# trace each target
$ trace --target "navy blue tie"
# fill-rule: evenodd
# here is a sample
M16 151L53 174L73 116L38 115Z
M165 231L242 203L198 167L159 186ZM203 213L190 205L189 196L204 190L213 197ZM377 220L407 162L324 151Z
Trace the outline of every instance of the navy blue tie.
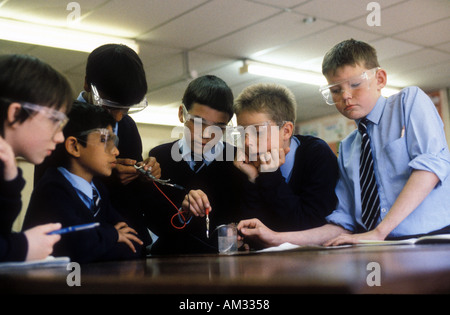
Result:
M360 175L361 195L362 217L362 221L368 231L372 230L376 225L380 212L380 202L376 182L374 171L372 154L369 135L367 133L367 128L368 120L365 118L359 122L358 129L362 136L360 163Z
M98 193L96 189L94 187L93 189L93 198L91 206L91 209L95 218L96 214L97 215L100 210L100 198Z

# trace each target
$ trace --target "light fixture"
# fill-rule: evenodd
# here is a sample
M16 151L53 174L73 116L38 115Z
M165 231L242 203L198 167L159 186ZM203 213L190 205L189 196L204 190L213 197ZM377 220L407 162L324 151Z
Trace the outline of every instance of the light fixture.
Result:
M287 67L270 64L248 60L244 60L244 65L240 69L240 74L248 73L263 76L286 80L309 84L320 86L328 83L322 74L315 72L303 70Z
M244 60L244 65L240 69L240 74L249 73L257 75L280 79L298 82L308 84L319 86L327 85L328 83L325 78L321 73L276 65L265 63L249 60ZM382 95L386 97L394 94L399 92L401 89L393 86L387 86L382 89Z
M122 44L126 45L139 53L139 47L135 41L130 39L110 36L85 32L67 28L59 28L19 21L4 19L0 19L0 39L5 40L25 43L71 50L77 51L90 52L101 45L111 43Z
M151 124L155 125L174 126L183 126L178 117L179 103L173 103L175 104L163 105L151 105L147 106L147 108L140 112L136 113L130 115L136 123Z

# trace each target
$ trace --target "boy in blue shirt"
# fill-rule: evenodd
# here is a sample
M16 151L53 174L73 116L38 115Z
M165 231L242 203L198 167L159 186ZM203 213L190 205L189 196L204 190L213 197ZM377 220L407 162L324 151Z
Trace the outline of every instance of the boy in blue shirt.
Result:
M57 148L49 161L51 165L37 184L32 194L23 226L39 224L58 220L64 227L95 222L99 222L100 226L96 228L62 235L61 240L54 249L55 255L68 256L74 261L87 262L105 260L117 260L139 258L142 253L142 242L136 235L136 231L128 225L111 204L107 190L98 177L109 176L117 162L116 158L119 153L117 146L117 137L113 132L112 127L115 123L114 118L103 108L86 103L75 101L69 116L69 122L64 130L65 142Z
M450 224L450 213L447 208L450 203L450 181L447 177L450 173L450 155L446 141L442 122L434 105L424 92L416 87L409 87L386 99L381 96L381 89L386 85L387 77L386 71L379 67L375 49L363 42L351 39L338 44L325 55L322 67L322 71L330 84L320 89L327 103L335 106L342 115L355 121L359 127L366 126L370 141L369 146L372 150L375 185L374 199L369 202L369 206L373 206L373 224L364 218L360 179L360 156L364 133L356 130L342 141L339 152L339 164L340 176L336 189L338 200L338 207L327 218L328 224L314 229L298 232L275 233L256 220L241 221L239 225L242 234L250 240L256 240L263 246L274 246L282 243L338 245L345 243L357 243L361 240L382 240L390 238L445 232Z

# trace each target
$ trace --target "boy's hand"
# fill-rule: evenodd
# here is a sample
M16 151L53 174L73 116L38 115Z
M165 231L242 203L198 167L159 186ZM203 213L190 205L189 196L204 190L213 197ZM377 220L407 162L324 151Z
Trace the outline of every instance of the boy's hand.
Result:
M132 159L124 158L117 158L115 170L119 180L121 184L126 185L136 179L139 175L134 166L135 165L137 161Z
M248 180L253 183L254 183L256 178L258 175L259 163L260 165L259 161L250 161L249 157L248 156L243 149L238 149L237 152L236 158L234 161L234 166L240 170L242 172L247 175Z
M15 155L10 144L0 136L0 160L3 162L4 166L4 180L6 181L10 181L16 178L18 174L18 170L16 164Z
M286 158L286 154L290 151L289 147L282 149L273 149L263 154L259 154L259 159L256 161L249 161L248 157L243 150L238 150L236 160L235 158L234 164L239 170L246 174L250 182L254 183L260 172L272 172L276 171L279 167L285 163Z
M143 169L146 171L150 170L151 173L155 178L160 179L161 177L161 170L160 165L157 161L155 157L148 157L147 159L142 162L140 162L136 165L139 166L143 166ZM151 180L149 177L145 176L144 176L147 180Z
M324 246L336 246L346 244L358 244L360 240L383 240L386 238L380 234L376 229L370 231L362 233L355 234L347 233L343 233L338 236L334 238L329 240L322 245Z
M259 170L261 172L272 172L276 171L279 167L285 163L285 159L286 155L290 150L290 148L288 147L284 149L276 149L276 148L269 151L264 154L260 154L260 158L261 164Z
M263 248L280 245L275 240L277 233L267 227L258 219L251 219L245 220L239 222L237 226L238 232L238 240L243 240L248 243L254 247L259 248Z
M210 213L212 209L209 202L207 195L201 190L191 190L185 197L182 204L183 209L193 214L193 215L203 217L206 213L206 209L209 208Z
M136 250L133 243L132 244L132 240L141 245L143 245L143 242L136 236L137 232L132 228L128 226L125 222L119 222L114 226L118 232L119 235L118 242L122 242L128 245L133 252L136 253Z
M27 239L28 243L28 251L26 257L26 261L44 259L52 253L54 244L60 241L61 235L58 234L50 235L47 234L51 232L57 230L61 228L61 224L57 223L52 223L50 224L40 225L27 230L24 233Z

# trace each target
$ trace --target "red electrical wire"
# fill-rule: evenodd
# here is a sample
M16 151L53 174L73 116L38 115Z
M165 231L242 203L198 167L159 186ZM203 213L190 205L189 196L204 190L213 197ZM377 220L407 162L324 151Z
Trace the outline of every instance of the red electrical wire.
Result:
M171 218L170 222L173 227L177 229L183 229L186 225L186 220L183 214L184 213L186 213L186 211L179 211L178 207L174 204L170 198L160 189L156 183L156 182L152 181L155 186L159 191L172 205L175 208L177 212ZM174 224L173 221L176 216L177 216L179 215L181 216L184 223L181 227Z

